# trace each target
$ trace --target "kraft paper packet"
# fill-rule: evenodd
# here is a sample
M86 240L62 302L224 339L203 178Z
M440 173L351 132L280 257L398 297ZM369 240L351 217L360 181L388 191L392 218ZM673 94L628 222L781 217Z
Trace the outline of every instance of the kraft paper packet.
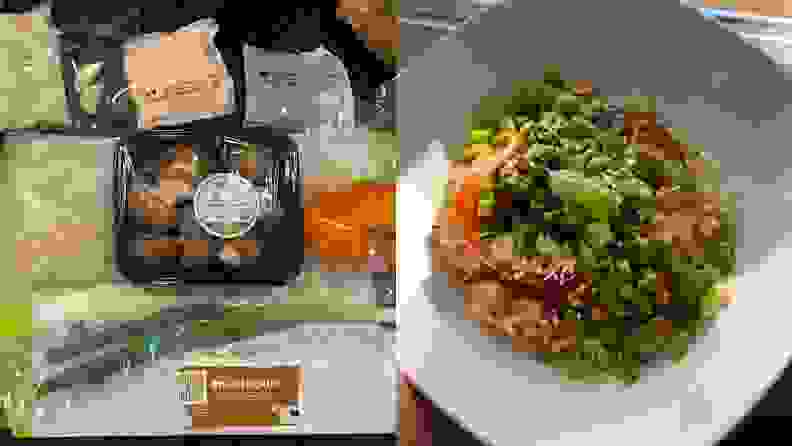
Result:
M42 123L58 126L62 126L66 120L65 94L60 65L57 56L57 37L54 29L50 28L46 13L38 12L29 14L20 14L0 15L0 90L0 128L30 128Z
M192 410L192 430L211 430L229 427L265 427L281 424L289 418L289 408L299 409L303 398L303 370L300 366L270 367L235 367L208 367L193 374L193 381L203 382L199 387L199 391L206 399L195 401ZM254 382L257 387L250 387Z
M152 33L125 43L125 62L127 78L129 82L129 95L139 107L138 127L147 129L160 126L185 124L193 121L227 115L235 111L234 83L213 40L218 28L214 19L204 19L179 29L173 33Z

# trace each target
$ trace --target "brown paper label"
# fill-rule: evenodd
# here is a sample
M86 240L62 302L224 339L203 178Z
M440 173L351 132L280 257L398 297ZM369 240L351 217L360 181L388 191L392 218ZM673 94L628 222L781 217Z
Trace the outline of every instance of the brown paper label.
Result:
M192 429L198 431L217 431L225 428L242 427L248 428L281 426L290 424L290 409L300 408L303 398L303 369L297 365L265 368L243 367L217 367L195 368L190 371L200 388L191 407L192 411Z
M164 116L178 114L224 113L231 98L227 98L224 82L226 75L225 67L211 58L210 33L203 31L179 31L171 34L162 34L149 45L127 49L127 74L130 85L130 94L140 102L144 128L156 127Z
M704 0L704 6L712 8L730 8L744 14L767 16L792 16L792 4L785 0Z

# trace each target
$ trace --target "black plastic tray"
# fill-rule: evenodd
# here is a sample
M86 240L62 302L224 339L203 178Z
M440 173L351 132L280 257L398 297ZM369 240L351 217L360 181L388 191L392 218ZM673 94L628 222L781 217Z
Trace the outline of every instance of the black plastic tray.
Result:
M304 261L304 225L302 205L302 165L299 147L288 134L267 128L224 130L194 127L190 128L150 130L120 139L115 151L114 180L115 226L114 257L121 275L135 284L169 286L187 282L261 282L284 284L298 276ZM232 144L234 140L256 145L257 175L252 181L256 186L270 180L280 205L280 214L260 219L250 232L240 237L245 240L255 240L259 254L235 266L222 262L217 255L223 245L223 240L202 230L194 220L191 200L176 202L180 212L177 225L151 225L137 217L129 208L126 198L135 177L167 157L169 149L179 143L193 144L193 150L208 167L208 174L233 171L233 166L223 161L221 155L223 145ZM154 239L168 239L207 240L210 250L208 258L164 257L151 257L137 254L129 247L132 241L150 237ZM204 177L193 176L193 186L197 185ZM258 161L271 160L271 166L264 169L257 168L268 163Z

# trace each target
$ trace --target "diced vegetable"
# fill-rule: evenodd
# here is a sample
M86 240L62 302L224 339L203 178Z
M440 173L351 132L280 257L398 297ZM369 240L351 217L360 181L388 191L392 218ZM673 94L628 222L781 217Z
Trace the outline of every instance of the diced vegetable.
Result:
M490 144L494 141L492 140L494 133L492 130L486 129L476 129L471 132L471 144Z

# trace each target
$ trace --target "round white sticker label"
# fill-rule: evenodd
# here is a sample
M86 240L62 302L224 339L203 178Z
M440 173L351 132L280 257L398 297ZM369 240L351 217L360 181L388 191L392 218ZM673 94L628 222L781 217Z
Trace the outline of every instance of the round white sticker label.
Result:
M197 187L194 198L194 214L199 223L209 234L223 238L237 238L242 236L255 226L261 207L261 195L250 181L239 175L232 173L223 173L210 176L203 180Z

